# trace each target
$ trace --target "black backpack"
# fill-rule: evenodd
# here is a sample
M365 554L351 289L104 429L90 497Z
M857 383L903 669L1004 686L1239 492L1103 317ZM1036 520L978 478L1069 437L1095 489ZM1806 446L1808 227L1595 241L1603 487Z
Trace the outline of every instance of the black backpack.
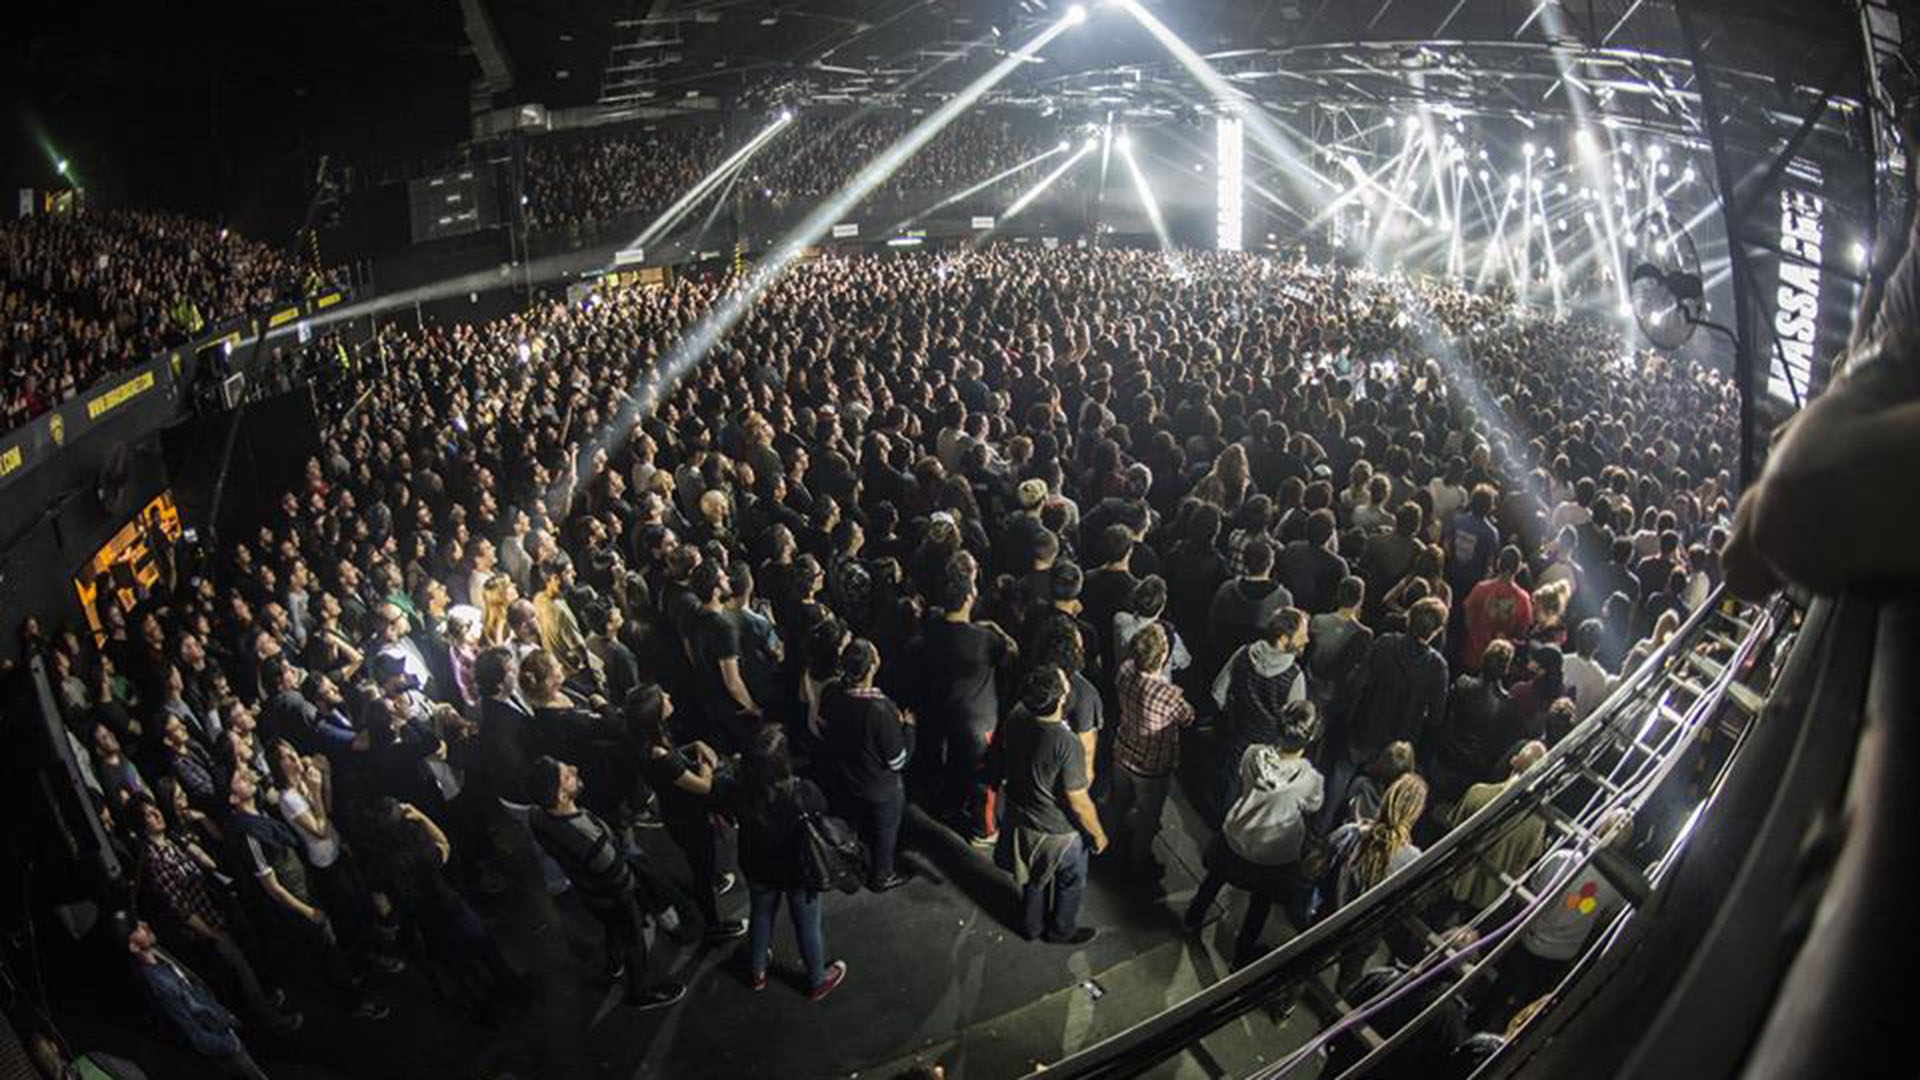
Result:
M866 847L850 825L842 819L828 814L809 812L801 816L801 879L807 888L817 891L837 890L849 894L856 893L864 886L869 872L870 858Z

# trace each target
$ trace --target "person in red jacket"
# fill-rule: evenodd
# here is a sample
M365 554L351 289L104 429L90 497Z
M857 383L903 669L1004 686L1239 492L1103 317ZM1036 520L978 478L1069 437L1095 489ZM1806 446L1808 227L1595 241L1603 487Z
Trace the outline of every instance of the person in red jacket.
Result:
M1465 601L1466 637L1461 654L1462 663L1469 670L1477 671L1486 648L1495 639L1522 640L1532 623L1533 615L1531 598L1526 590L1514 582L1523 561L1520 548L1508 545L1499 552L1495 575L1474 586Z

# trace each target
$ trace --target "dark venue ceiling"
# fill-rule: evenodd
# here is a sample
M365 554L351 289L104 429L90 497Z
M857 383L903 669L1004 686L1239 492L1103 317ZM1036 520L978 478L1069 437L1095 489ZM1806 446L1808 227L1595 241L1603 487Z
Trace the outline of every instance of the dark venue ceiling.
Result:
M728 98L796 81L816 94L868 98L883 94L937 93L958 86L993 61L995 48L1012 48L1065 11L1064 0L809 0L797 4L755 0L636 0L630 4L571 0L531 5L494 0L487 6L515 60L516 97L555 107L599 102L671 105L694 94ZM1149 0L1147 6L1199 52L1211 56L1354 42L1559 44L1685 57L1671 0L1402 0ZM1859 29L1839 0L1829 5L1783 0L1711 0L1693 4L1710 58L1724 66L1811 80L1857 49ZM1045 93L1067 75L1163 67L1165 51L1124 14L1092 4L1095 17L1008 83L1008 96ZM1309 87L1281 78L1281 97L1323 91L1364 96L1340 78ZM1424 63L1411 48L1397 66L1410 73ZM1425 65L1444 80L1450 69L1436 58ZM1453 65L1452 76L1470 82L1475 74ZM1858 98L1858 82L1841 93Z
M965 82L1065 12L1061 0L303 0L265 6L228 3L119 9L111 19L76 8L25 12L0 43L16 119L7 157L7 184L48 183L49 145L70 156L95 189L206 212L245 213L277 202L252 190L261 176L291 192L322 151L358 160L429 154L466 137L471 109L535 102L554 108L603 104L653 114L745 100L924 104ZM1685 65L1659 62L1685 55L1672 0L1145 0L1147 7L1250 94L1281 113L1312 100L1385 107L1417 101L1552 116L1567 109L1561 61L1626 119L1694 127L1699 110ZM1692 5L1714 64L1753 73L1732 97L1735 136L1758 145L1779 139L1825 83L1845 99L1863 100L1858 22L1846 0L1702 0ZM1077 114L1168 118L1204 103L1206 95L1130 17L1095 0L1092 19L1003 84L993 100ZM488 24L506 59L507 84L476 95L486 56L470 28ZM1845 127L1845 111L1828 113L1829 128Z

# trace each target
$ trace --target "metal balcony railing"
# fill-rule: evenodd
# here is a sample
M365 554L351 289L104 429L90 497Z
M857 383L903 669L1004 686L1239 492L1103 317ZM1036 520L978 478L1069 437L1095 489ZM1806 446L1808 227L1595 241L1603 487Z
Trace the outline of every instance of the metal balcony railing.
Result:
M1453 998L1482 985L1532 916L1558 893L1558 886L1530 891L1527 874L1499 876L1507 888L1496 901L1444 933L1426 924L1423 912L1467 870L1489 868L1489 849L1531 817L1545 819L1550 833L1539 860L1570 851L1562 880L1594 864L1628 901L1616 931L1663 881L1713 805L1715 794L1759 715L1793 635L1794 609L1781 599L1764 608L1746 607L1717 592L1578 726L1505 792L1425 851L1416 862L1301 933L1264 958L1164 1012L1045 1068L1044 1077L1111 1078L1143 1075L1165 1060L1188 1051L1237 1018L1278 1001L1299 1001L1318 1022L1317 1034L1252 1074L1264 1080L1304 1075L1335 1040L1356 1039L1365 1051L1338 1075L1360 1077L1404 1045ZM1424 952L1399 979L1363 1000L1345 1001L1322 977L1345 954L1391 932L1425 943ZM1632 857L1602 847L1601 823L1618 808L1632 811L1641 824ZM1376 1030L1376 1017L1418 992L1429 1004L1391 1030ZM1612 935L1590 935L1588 950L1605 950Z

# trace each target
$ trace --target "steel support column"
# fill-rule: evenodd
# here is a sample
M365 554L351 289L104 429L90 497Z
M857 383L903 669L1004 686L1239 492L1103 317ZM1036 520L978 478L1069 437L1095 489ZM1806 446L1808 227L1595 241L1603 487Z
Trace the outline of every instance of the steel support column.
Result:
M1687 55L1693 67L1702 102L1702 119L1713 155L1718 196L1723 215L1733 273L1730 284L1735 300L1735 359L1734 380L1738 398L1738 458L1734 478L1736 490L1743 490L1758 477L1759 465L1755 416L1758 376L1751 349L1754 305L1750 284L1753 279L1740 223L1734 219L1737 182L1726 150L1718 88L1701 47L1692 11L1693 0L1675 0L1675 9Z

